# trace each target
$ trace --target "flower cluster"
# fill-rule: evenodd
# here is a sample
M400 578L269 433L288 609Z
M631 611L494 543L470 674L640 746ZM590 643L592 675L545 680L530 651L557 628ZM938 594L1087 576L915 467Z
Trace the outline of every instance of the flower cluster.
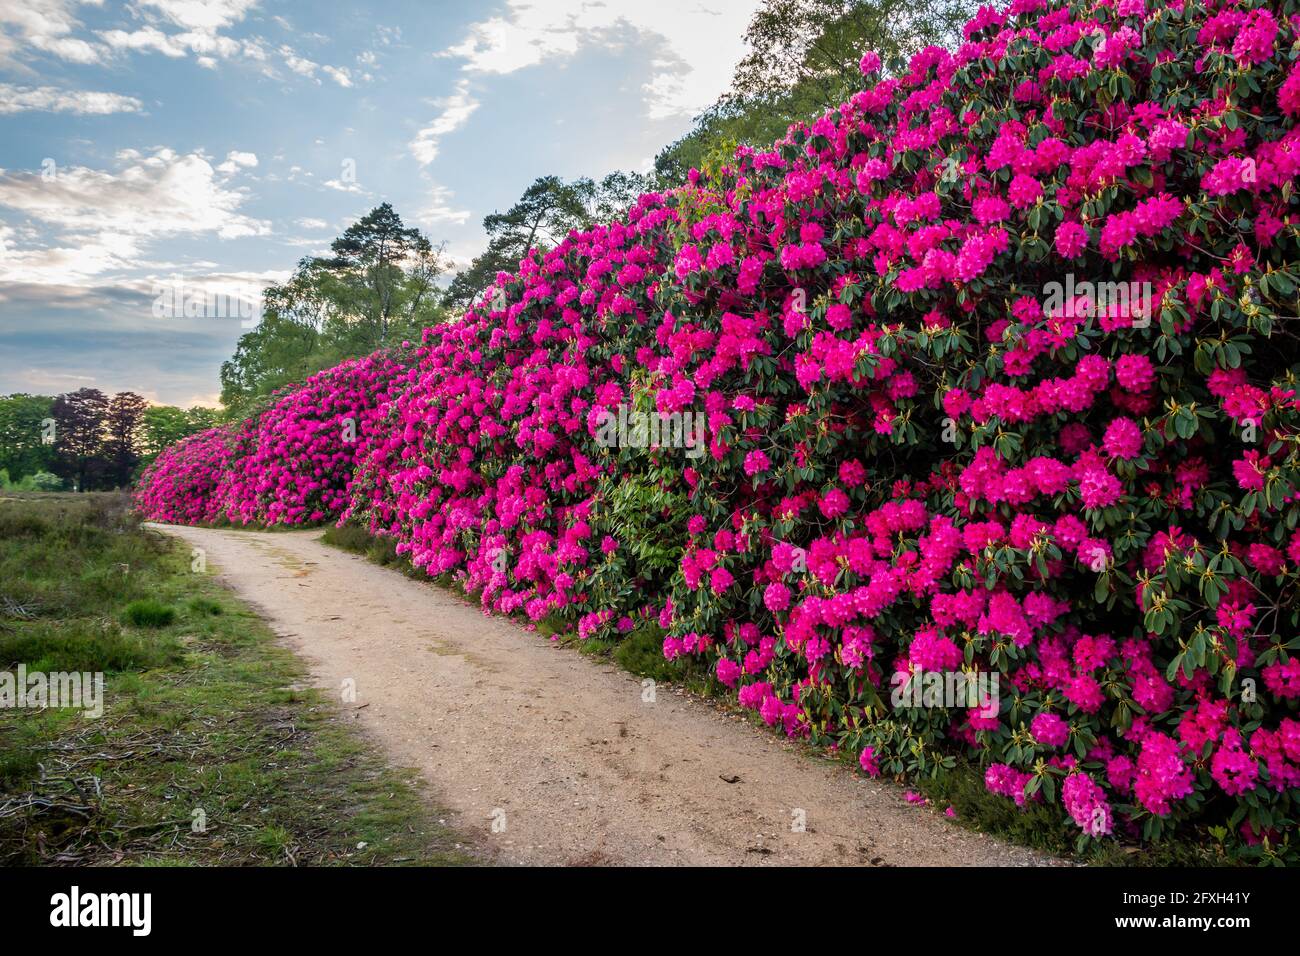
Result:
M357 462L368 455L379 434L378 427L406 365L395 356L382 352L325 370L273 396L264 411L232 428L224 425L164 451L143 476L137 507L151 521L224 522L239 525L304 525L337 518L349 504L351 486Z

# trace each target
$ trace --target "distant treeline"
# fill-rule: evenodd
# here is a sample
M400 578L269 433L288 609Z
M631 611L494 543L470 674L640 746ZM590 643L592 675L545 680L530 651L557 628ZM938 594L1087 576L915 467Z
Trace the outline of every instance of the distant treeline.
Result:
M186 410L170 406L151 406L142 396L126 391L111 396L97 389L86 388L52 397L19 393L0 397L0 488L30 490L102 490L125 487L164 447L189 435L213 426L218 421L218 411L199 407Z

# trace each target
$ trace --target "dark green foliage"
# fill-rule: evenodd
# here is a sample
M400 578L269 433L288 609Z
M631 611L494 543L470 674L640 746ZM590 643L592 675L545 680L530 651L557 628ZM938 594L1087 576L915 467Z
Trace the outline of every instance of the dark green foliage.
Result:
M391 205L383 203L354 224L332 243L332 256L302 259L290 280L264 292L264 314L258 325L240 338L234 356L221 367L222 397L229 418L241 418L256 412L260 402L276 390L343 361L419 339L423 328L441 323L444 315L436 282L445 269L441 251L416 229L405 225Z
M138 627L144 627L157 628L169 626L175 621L176 615L175 609L152 599L140 599L127 605L124 612L128 621Z

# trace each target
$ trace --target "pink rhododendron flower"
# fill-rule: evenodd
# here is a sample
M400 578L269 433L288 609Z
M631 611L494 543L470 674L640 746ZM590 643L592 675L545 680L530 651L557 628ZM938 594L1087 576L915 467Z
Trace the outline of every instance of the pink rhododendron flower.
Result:
M1113 420L1107 428L1104 436L1103 443L1106 452L1113 457L1124 459L1132 459L1141 455L1143 443L1141 431L1135 422L1130 419L1121 417Z
M1142 806L1158 817L1170 814L1172 800L1179 799L1191 793L1193 777L1191 772L1184 762L1174 741L1161 733L1151 732L1144 738L1137 762L1135 784L1135 796Z
M1031 723L1031 733L1037 743L1047 747L1061 747L1067 742L1069 735L1069 728L1065 721L1058 715L1045 712L1041 712L1036 715Z
M1078 826L1087 834L1096 838L1111 834L1113 826L1113 812L1105 797L1103 789L1085 773L1074 773L1067 776L1062 786L1062 801L1067 811Z

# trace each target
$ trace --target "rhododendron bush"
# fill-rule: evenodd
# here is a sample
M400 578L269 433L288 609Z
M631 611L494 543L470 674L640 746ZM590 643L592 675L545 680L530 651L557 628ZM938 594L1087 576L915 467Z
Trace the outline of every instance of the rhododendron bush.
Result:
M407 370L404 363L392 355L382 352L325 370L277 398L258 420L252 445L221 492L225 518L236 524L258 523L296 525L338 515L346 506L357 460L364 457L381 434L377 426L399 375Z
M166 449L141 477L140 509L153 519L171 521L224 521L232 524L299 525L337 517L347 505L357 460L366 456L379 436L378 427L394 388L408 368L399 355L381 352L322 371L299 385L277 392L263 412L235 426L221 426Z
M163 450L141 477L136 495L136 507L151 520L188 524L208 523L216 519L219 511L219 499L215 492L231 471L233 442L229 427L222 426L192 435Z
M958 50L925 49L896 77L866 54L863 89L840 108L669 193L644 196L625 218L531 255L460 321L432 330L383 400L346 501L348 456L300 469L272 415L246 458L220 433L200 436L166 454L143 482L141 508L165 520L346 518L388 537L431 575L458 574L489 610L567 621L582 638L661 628L666 657L706 665L741 702L790 735L852 751L867 774L937 774L964 754L982 766L987 790L1017 804L1060 805L1086 839L1159 837L1182 825L1218 825L1271 854L1290 840L1300 779L1300 658L1297 346L1300 6L1284 3L1017 2L979 12ZM703 416L701 445L603 438L614 415ZM958 671L998 678L977 700L896 700L899 686ZM251 462L256 509L203 500L223 492L211 472ZM325 493L283 497L282 473L333 482Z

